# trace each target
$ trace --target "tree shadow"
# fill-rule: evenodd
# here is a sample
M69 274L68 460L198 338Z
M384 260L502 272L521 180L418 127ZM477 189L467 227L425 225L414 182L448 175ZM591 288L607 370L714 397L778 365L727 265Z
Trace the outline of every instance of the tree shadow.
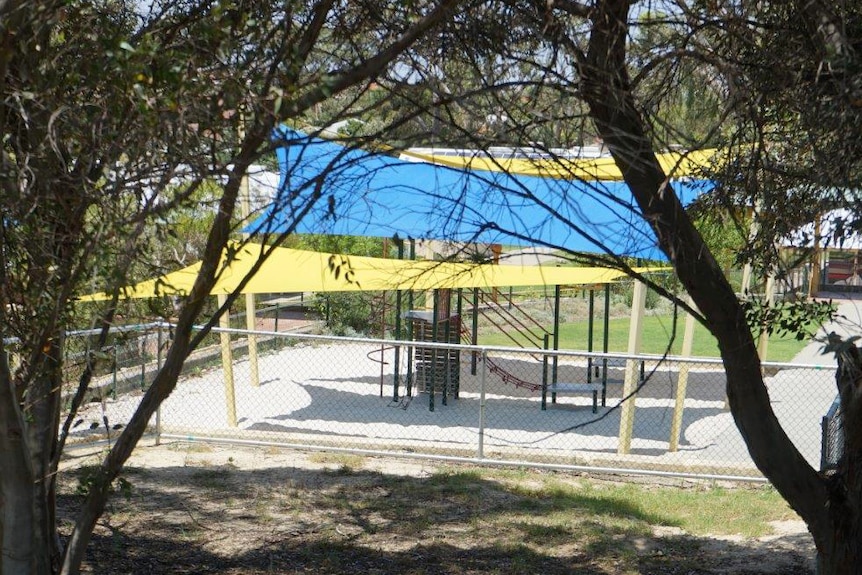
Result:
M86 560L92 571L108 575L124 573L318 573L323 575L347 573L412 574L493 573L603 574L609 572L714 573L706 567L719 566L726 558L749 550L749 546L726 544L710 563L703 564L702 549L709 549L710 539L685 536L655 537L652 526L679 527L673 518L641 509L638 505L603 495L600 491L585 491L552 484L542 489L487 478L471 470L444 471L425 477L400 476L340 466L319 470L289 467L243 470L230 465L127 469L125 476L133 485L129 498L116 493L92 540ZM61 521L68 520L82 496L71 493L69 478L58 505ZM787 547L787 565L804 564L800 554Z

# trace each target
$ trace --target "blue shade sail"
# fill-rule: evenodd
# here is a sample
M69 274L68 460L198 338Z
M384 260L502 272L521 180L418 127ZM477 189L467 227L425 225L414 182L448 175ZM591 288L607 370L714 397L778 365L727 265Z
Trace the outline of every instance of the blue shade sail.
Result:
M298 233L391 237L560 247L572 251L660 260L666 259L658 248L653 233L639 213L626 183L614 181L579 181L487 171L465 170L419 162L406 161L381 153L346 147L334 142L313 137L284 128L275 136L284 143L278 150L281 178L274 202L243 231L257 236L291 230ZM685 205L714 186L708 180L674 181L672 186Z

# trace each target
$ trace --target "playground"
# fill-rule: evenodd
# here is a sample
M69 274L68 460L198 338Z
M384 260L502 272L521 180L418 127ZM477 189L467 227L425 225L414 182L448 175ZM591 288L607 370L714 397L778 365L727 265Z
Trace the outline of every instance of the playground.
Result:
M311 252L251 243L231 245L213 293L221 299L243 286L250 329L257 329L253 294L372 291L397 295L390 341L351 340L294 335L274 353L257 355L257 338L285 338L284 333L248 332L232 335L246 341L247 358L235 359L226 317L221 330L221 366L186 374L153 423L155 432L164 436L211 438L518 461L598 468L607 467L727 476L758 476L725 405L723 369L717 361L691 359L694 318L685 316L680 356L667 359L640 353L647 288L643 282L633 282L626 350L609 353L609 286L626 275L620 269L563 265L500 265L500 240L549 242L558 237L566 250L595 249L595 241L605 241L615 255L662 260L647 226L632 221L634 210L624 184L617 181L582 182L456 170L354 150L292 132L279 150L283 178L301 196L305 183L316 183L325 166L326 186L333 194L363 183L376 209L336 218L310 216L301 223L317 233L355 233L358 221L363 234L397 238L398 258L375 258ZM816 468L820 458L820 422L835 396L831 372L812 365L766 365L775 411L803 454ZM552 326L531 326L482 295L514 286L542 286L551 294ZM564 286L589 292L587 340L570 352L560 340L561 293ZM198 272L197 265L125 289L127 298L187 294ZM522 349L479 347L478 323L493 307L499 315L498 331L528 338ZM475 247L493 255L465 261L429 250L418 260L412 233L419 231L422 237L445 237L461 256ZM449 201L455 211L494 213L498 223L490 227L475 219L429 220L422 208L433 197L437 213ZM576 235L546 212L570 213L601 215L602 225ZM275 202L271 210L246 227L244 233L267 236L288 225ZM123 396L102 400L103 420L120 423L137 399ZM546 222L526 239L505 231L511 219ZM688 202L708 188L710 182L676 182ZM667 271L659 264L630 270L643 277ZM435 190L416 189L406 182L429 182ZM262 258L266 262L247 283L243 280ZM539 211L529 205L535 197L546 198ZM348 228L319 228L323 220ZM343 156L344 165L332 167L329 160ZM415 295L422 294L423 307L416 306Z
M725 405L723 369L715 362L657 361L656 356L642 356L646 381L630 403L634 408L629 449L622 451L621 426L625 363L609 355L606 389L606 403L593 413L590 393L559 394L554 403L549 392L542 410L541 382L548 365L538 350L484 350L473 374L471 350L460 348L452 351L458 358L457 390L439 385L435 390L415 380L408 391L403 370L397 389L393 375L395 352L390 341L341 340L310 335L281 334L286 346L258 357L258 386L252 385L248 358L234 360L233 417L225 391L225 371L219 367L188 369L150 427L165 439L214 439L282 445L477 459L544 464L738 477L759 477ZM834 398L834 371L790 364L774 365L768 383L775 410L794 441L812 465L820 466L820 422ZM140 394L127 394L90 405L82 415L85 421L101 422L103 414L110 426L124 423L137 404ZM542 352L558 357L558 381L587 381L588 363L593 371L602 361L579 352ZM671 446L677 412L680 371L684 366L688 377L675 447ZM401 347L402 362L411 349L424 344L414 342ZM512 378L539 386L531 388L516 384ZM379 363L381 345L385 364Z

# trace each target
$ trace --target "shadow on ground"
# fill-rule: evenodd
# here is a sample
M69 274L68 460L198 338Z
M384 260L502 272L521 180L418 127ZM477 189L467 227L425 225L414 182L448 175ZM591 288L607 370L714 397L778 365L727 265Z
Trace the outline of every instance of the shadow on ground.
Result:
M85 572L109 575L131 573L165 574L190 573L255 574L259 573L374 574L571 574L641 573L662 574L762 573L805 574L805 559L794 542L725 542L682 534L672 517L642 511L636 504L603 496L600 490L580 489L583 478L552 474L526 475L516 470L492 479L467 468L450 468L406 476L361 469L362 460L345 456L341 462L329 461L329 468L317 470L287 466L244 471L232 464L213 465L199 459L194 465L153 468L130 468L125 475L132 489L115 495L91 542ZM78 472L62 481L59 516L66 526L80 502ZM760 555L781 569L769 571ZM666 535L655 535L655 525L671 531Z

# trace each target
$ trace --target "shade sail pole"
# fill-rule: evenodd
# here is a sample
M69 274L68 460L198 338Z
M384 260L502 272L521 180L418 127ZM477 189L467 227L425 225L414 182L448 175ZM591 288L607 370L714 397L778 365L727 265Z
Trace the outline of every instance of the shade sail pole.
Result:
M684 361L679 369L677 388L674 411L669 442L669 452L676 452L678 449L684 412L684 406L687 390L687 384L690 365ZM687 313L686 315L681 356L685 358L691 357L693 344L695 321L693 314ZM694 303L690 296L687 300L688 305L694 309Z
M621 409L618 454L629 454L631 447L635 409L635 396L628 397L636 391L640 377L639 362L633 359L627 359L626 364L623 393L623 398L627 398L622 404ZM631 356L640 353L646 298L646 285L639 281L635 281L633 291L632 307L628 347L627 353Z
M227 422L229 427L237 427L237 419L235 395L235 387L233 370L232 355L229 332L225 331L220 331L220 340L221 352L224 376L224 384L226 403ZM230 327L230 311L228 307L224 312L219 319L220 327L227 331ZM217 299L219 310L225 305L228 297L224 294L218 294Z
M247 337L249 364L249 374L250 382L253 387L260 387L258 364L257 336L253 333L257 330L255 293L245 293L246 327L248 332ZM248 221L251 210L250 190L247 169L241 179L240 187L241 209L241 215L244 221ZM239 133L239 138L243 139L245 135L244 117L240 120ZM249 239L249 234L243 234L244 239Z

